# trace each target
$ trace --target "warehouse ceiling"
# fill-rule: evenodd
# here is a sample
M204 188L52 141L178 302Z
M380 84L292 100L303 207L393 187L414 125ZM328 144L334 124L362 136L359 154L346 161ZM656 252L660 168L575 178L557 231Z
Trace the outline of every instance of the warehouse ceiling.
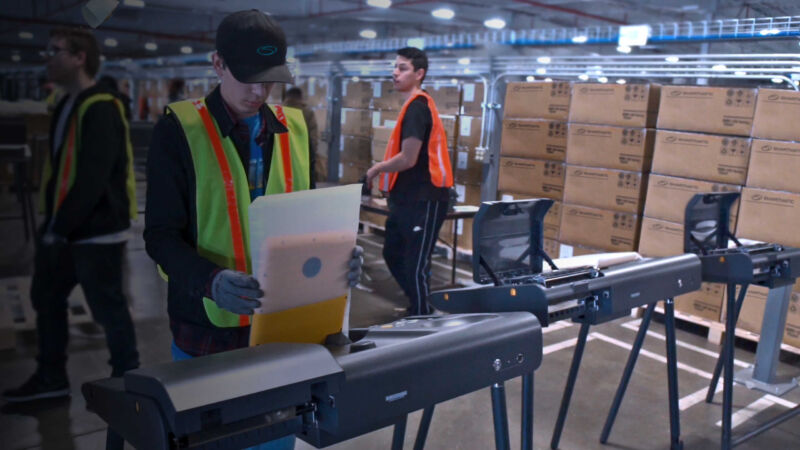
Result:
M382 3L388 0L122 0L110 18L95 30L108 60L187 54L201 54L213 50L214 32L220 20L231 11L256 8L272 14L286 30L290 44L361 40L360 32L372 29L376 39L490 31L484 24L486 19L499 18L506 22L505 30L599 27L616 27L627 24L650 24L725 19L792 16L800 15L800 3L795 0L750 1L734 0L492 0L456 0L442 1L420 0L393 0L389 8L374 7L367 3ZM0 60L6 68L11 61L22 66L40 63L38 52L46 46L49 28L61 25L86 25L80 10L87 0L4 0L0 15ZM706 45L706 50L713 53L742 53L799 52L797 37L754 41L715 42ZM557 48L551 46L509 51L544 52L559 54L616 53L615 45L594 45L588 46L564 45ZM650 45L636 52L695 53L702 51L702 42ZM441 8L449 8L455 15L449 20L433 17L431 11Z

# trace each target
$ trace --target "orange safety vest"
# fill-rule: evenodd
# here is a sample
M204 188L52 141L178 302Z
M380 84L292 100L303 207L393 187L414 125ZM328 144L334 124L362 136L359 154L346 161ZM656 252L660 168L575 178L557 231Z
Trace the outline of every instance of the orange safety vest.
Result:
M417 97L422 96L427 99L432 118L432 128L428 143L428 166L432 184L437 187L448 188L453 186L453 175L447 145L447 139L444 128L434 101L430 95L423 91L419 91L405 102L400 111L397 121L398 126L393 129L385 152L384 161L388 161L401 152L401 140L402 122L409 106ZM389 192L393 188L398 176L398 172L385 172L380 175L379 185L380 191Z

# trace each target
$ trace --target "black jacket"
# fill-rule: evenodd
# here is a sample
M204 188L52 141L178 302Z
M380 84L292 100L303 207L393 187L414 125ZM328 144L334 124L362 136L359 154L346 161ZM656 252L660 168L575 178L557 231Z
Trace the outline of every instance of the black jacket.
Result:
M51 158L53 173L46 186L41 186L45 191L45 226L53 220L51 231L69 241L79 240L122 231L130 227L129 202L127 191L128 160L123 120L116 105L111 102L98 102L89 107L83 118L75 163L76 174L74 183L54 217L52 216L53 204L56 193L58 162L61 149L52 150L56 125L60 114L66 103L64 98L56 107L50 129L51 150L46 157ZM93 94L102 93L116 94L100 86L94 86L79 93L74 103L64 130L64 136L68 134L69 124L82 102ZM67 137L62 137L61 142L65 141Z
M168 310L172 324L173 333L177 333L175 323L179 322L191 326L208 328L207 332L223 335L230 330L216 328L210 323L203 308L202 297L210 295L210 286L213 276L222 268L197 254L196 197L196 182L191 153L182 129L174 114L166 114L156 123L148 155L147 168L147 208L144 235L147 253L169 275L168 296ZM245 134L235 132L236 124L224 104L218 87L206 97L207 107L218 125L223 138L230 136L235 145L243 165L249 161L249 143ZM265 104L260 110L264 121L265 138L262 142L265 168L264 173L269 174L270 164L275 133L289 132L277 119Z

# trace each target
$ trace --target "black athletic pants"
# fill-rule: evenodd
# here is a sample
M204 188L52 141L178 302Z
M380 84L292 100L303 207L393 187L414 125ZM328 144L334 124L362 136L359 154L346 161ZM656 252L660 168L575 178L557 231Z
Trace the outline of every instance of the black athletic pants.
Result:
M447 212L448 202L441 201L393 202L389 200L390 213L386 223L385 240L383 250L383 256L390 271L407 296L410 300L409 315L422 315L431 313L426 299L429 293L430 265L431 254Z
M37 314L37 325L39 352L38 358L40 374L51 379L66 378L66 351L68 336L67 298L77 284L81 285L94 320L104 328L110 356L109 362L112 367L112 376L121 376L125 371L139 367L139 361L133 324L122 288L122 261L125 242L114 244L70 244L38 245L35 256L35 266L31 289L31 299Z

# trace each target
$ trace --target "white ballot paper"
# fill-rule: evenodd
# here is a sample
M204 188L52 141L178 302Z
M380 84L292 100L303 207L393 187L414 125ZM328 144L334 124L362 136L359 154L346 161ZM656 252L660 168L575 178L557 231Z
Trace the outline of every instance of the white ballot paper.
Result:
M327 188L264 196L257 199L249 206L249 241L252 271L265 294L261 308L255 311L259 314L278 312L343 296L348 293L347 278L352 251L356 244L360 204L361 184L354 184Z

